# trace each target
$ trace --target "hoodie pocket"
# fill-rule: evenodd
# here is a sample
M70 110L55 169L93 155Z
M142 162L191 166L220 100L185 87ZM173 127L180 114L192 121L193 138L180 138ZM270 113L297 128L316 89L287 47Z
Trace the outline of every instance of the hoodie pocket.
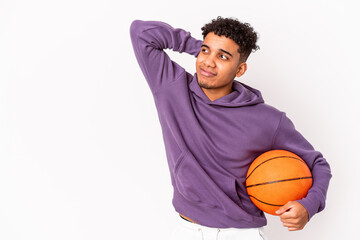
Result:
M213 208L220 205L218 197L215 193L221 191L217 185L213 181L191 153L187 151L184 151L179 158L175 167L175 177L176 187L180 194L187 200L196 203L202 204Z

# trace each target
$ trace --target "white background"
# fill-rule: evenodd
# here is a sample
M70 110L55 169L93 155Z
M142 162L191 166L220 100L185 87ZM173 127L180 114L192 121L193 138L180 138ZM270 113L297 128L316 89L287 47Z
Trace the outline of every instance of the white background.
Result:
M360 55L358 27L359 18L357 1L314 0L310 1L205 1L184 0L175 2L155 0L151 1L79 0L45 1L0 0L0 240L41 240L150 239L167 239L178 217L171 204L172 191L159 122L152 96L134 56L129 35L129 26L134 19L159 20L190 31L194 37L201 38L201 26L218 16L233 17L251 24L259 34L260 50L249 57L247 73L238 80L261 90L266 101L288 114L298 129L327 159L331 165L333 176L328 193L326 210L314 216L304 230L290 233L281 224L278 217L268 216L268 224L265 230L270 240L307 239L357 239L359 208L359 166L358 162L360 109L358 61ZM195 59L187 54L169 54L189 71L194 72Z

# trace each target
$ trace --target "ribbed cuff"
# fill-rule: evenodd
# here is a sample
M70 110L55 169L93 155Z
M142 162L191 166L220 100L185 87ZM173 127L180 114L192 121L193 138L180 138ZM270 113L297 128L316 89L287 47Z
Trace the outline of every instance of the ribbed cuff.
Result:
M309 216L309 220L317 213L319 212L320 204L320 203L315 197L308 194L308 196L307 197L296 201L298 202L305 207L307 211Z

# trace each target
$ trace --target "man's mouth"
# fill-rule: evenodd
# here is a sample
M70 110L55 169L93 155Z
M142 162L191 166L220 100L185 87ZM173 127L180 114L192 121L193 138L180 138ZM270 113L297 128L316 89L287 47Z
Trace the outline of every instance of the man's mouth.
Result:
M200 68L200 74L207 77L213 77L217 75L217 74L210 71L205 70L202 68Z

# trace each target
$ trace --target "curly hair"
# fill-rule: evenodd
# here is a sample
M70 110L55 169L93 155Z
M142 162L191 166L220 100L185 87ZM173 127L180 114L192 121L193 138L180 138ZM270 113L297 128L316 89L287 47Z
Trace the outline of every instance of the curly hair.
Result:
M206 24L201 28L203 37L205 40L206 35L211 32L219 36L224 36L231 39L240 46L239 47L238 51L240 54L240 60L246 61L251 52L259 49L259 46L256 44L258 37L257 33L254 30L248 23L241 23L238 19L234 18L223 18L219 16L217 19L213 19L211 22Z

